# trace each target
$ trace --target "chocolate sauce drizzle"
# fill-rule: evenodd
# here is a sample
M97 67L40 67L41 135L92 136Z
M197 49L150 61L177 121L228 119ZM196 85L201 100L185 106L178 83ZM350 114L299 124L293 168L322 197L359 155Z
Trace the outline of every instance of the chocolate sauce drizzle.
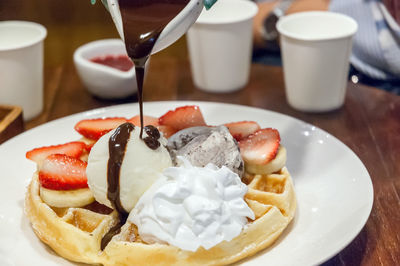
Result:
M164 28L187 4L190 0L119 0L119 4L124 31L125 44L128 55L135 64L136 78L137 82L141 129L140 133L140 137L150 149L156 150L160 145L159 139L160 135L159 131L153 126L144 127L143 118L143 84L145 69L145 64L160 34ZM119 213L119 223L113 226L101 240L101 251L105 248L114 235L120 233L121 227L126 221L128 215L121 204L120 195L120 170L125 153L130 134L134 129L134 124L126 123L118 127L109 140L109 156L107 175L108 187L107 196L113 207ZM143 130L146 131L147 137L143 138Z
M108 186L107 191L107 197L111 203L113 208L118 212L119 216L119 223L112 227L101 240L101 251L105 248L114 235L119 234L121 226L125 223L128 215L126 211L123 207L121 203L120 196L120 176L121 166L125 155L127 144L129 140L131 132L134 130L135 126L130 123L124 123L118 127L109 139L109 158L107 168L107 182Z
M118 212L119 218L119 222L110 229L104 236L101 241L101 250L103 250L115 235L119 234L122 226L126 221L128 215L127 211L123 208L120 197L120 174L122 163L125 157L126 149L131 133L136 127L130 123L125 123L116 128L116 129L109 139L109 158L107 168L107 197L111 203L113 208ZM147 135L143 140L150 149L155 150L160 146L159 137L160 139L160 133L156 127L150 125L145 127L144 130Z
M143 82L145 69L144 68L145 63L147 59L147 57L144 62L144 63L139 62L136 60L134 60L136 76L137 87L138 89L138 94L139 108L141 129L140 130L140 137L142 140L143 132L143 124L144 126L143 119Z
M115 209L120 213L126 213L126 212L121 203L120 198L120 173L121 167L125 154L127 144L131 133L135 127L132 123L124 123L118 127L109 139L109 156L107 172L107 178L108 186L107 197L110 201L114 209Z
M125 221L121 221L117 223L119 224L114 225L103 237L101 241L101 250L104 250L105 248L111 240L113 236L114 236L120 233L122 225L125 223L126 219L125 217Z

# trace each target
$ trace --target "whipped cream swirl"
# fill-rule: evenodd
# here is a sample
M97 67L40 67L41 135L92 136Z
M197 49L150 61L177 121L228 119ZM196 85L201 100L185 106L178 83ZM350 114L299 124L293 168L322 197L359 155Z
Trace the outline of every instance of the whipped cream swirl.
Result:
M247 191L247 186L240 179L238 175L226 167L219 168L211 163L202 168L193 166L186 159L179 157L184 163L179 167L170 167L164 170L163 175L145 192L127 219L138 227L140 237L147 243L167 243L184 250L195 251L201 246L208 249L225 240L229 241L239 235L247 221L247 217L254 220L254 213L243 199Z

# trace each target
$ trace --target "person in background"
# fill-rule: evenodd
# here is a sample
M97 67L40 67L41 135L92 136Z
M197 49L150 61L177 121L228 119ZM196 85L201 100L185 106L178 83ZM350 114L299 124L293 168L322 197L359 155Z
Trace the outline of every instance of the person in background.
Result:
M274 55L278 49L277 40L268 40L268 35L265 29L269 27L267 21L273 19L270 14L279 13L275 10L280 8L287 14L304 11L319 10L327 10L345 14L353 18L358 22L359 28L353 40L353 51L350 59L351 65L349 76L350 80L355 83L360 82L372 86L381 88L400 95L400 0L293 0L267 1L258 2L259 8L259 12L254 21L254 44L255 48L254 59L259 62L272 62L266 54Z

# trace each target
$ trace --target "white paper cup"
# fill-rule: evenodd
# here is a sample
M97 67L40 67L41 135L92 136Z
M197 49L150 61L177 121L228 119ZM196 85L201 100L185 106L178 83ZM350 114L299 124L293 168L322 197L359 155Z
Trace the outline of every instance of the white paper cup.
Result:
M349 17L341 14L330 12L312 12L304 12L286 16L281 18L276 25L280 35L281 49L283 62L286 97L289 104L294 108L298 110L310 112L321 112L334 110L342 106L345 98L349 65L349 57L351 53L352 43L352 37L356 32L358 27L356 21Z
M252 26L253 18L256 14L258 10L257 5L248 0L218 0L216 4L208 11L204 9L196 22L189 30L187 36L191 67L194 84L200 89L211 92L229 92L237 90L245 86L248 82L251 59L252 45Z
M43 109L43 41L48 33L42 25L36 23L24 21L4 21L0 23L0 104L17 105L23 107L23 112L24 120L28 120L40 114Z

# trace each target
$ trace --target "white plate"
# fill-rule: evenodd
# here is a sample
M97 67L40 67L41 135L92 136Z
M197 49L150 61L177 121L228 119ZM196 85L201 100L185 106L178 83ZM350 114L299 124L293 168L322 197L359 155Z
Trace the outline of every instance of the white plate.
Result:
M288 152L288 168L292 174L297 195L298 209L294 220L273 246L243 262L244 265L313 265L321 263L338 253L356 237L368 219L373 204L373 188L368 172L360 160L347 146L331 135L316 127L285 115L260 109L230 104L199 102L152 102L144 104L145 114L159 116L175 107L190 104L196 104L200 106L208 124L219 124L233 121L248 120L255 120L263 127L274 127L280 131L282 142ZM54 254L49 248L40 242L33 232L28 220L23 214L23 205L26 188L35 169L35 164L25 159L26 151L39 146L58 144L78 139L80 135L74 131L73 126L81 119L109 116L120 116L131 117L139 112L136 104L99 109L59 119L30 130L12 139L0 146L1 177L0 184L0 265L71 265L71 263Z

